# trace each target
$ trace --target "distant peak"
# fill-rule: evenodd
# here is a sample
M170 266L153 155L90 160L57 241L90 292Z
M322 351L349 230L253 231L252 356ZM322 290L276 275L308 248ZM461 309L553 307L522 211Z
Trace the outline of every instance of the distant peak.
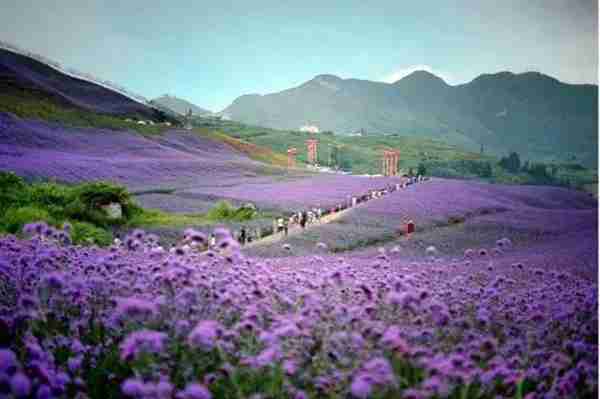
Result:
M513 77L516 75L515 74L509 71L499 71L501 72L493 73L486 73L482 74L475 78L475 80L479 79L500 78L508 78Z
M557 79L537 71L531 71L520 73L515 73L508 71L499 71L501 72L486 74L482 74L475 78L472 82L484 82L501 81L542 82L561 83Z
M343 80L341 78L335 75L331 74L322 74L315 76L316 77L312 80L323 81L330 81L334 82Z
M400 79L393 84L396 84L401 82L412 81L433 81L440 82L446 85L446 83L443 79L432 73L425 70L417 70Z
M309 85L316 85L319 87L323 87L329 90L336 91L340 90L342 87L343 79L335 75L329 74L321 74L316 76L310 81L306 83Z

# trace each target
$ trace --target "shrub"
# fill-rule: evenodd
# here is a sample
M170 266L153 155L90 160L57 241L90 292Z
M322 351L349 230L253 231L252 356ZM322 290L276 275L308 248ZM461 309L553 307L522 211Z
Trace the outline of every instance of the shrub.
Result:
M3 230L13 234L16 234L20 232L25 224L41 221L44 221L50 224L56 224L54 220L52 220L49 214L46 210L32 206L24 206L26 207L15 208L11 208L7 210L3 218Z
M112 235L108 231L85 222L73 222L71 237L74 244L85 245L95 244L101 246L107 246L111 244L112 240Z
M217 220L240 221L244 221L252 219L256 215L256 210L251 207L244 207L236 208L227 201L218 201L214 207L210 209L206 216L210 220L216 221Z
M86 207L97 207L114 202L123 204L130 200L129 194L124 187L105 182L92 182L83 184L77 187L76 192L77 198L81 200Z
M0 172L0 215L4 214L10 207L18 207L26 205L29 201L27 191L27 187L23 179L11 172Z
M65 213L68 217L83 221L88 221L101 226L116 225L122 224L131 219L142 211L142 210L132 199L125 187L120 186L105 182L95 182L91 183L86 183L75 188L75 193L73 201L66 206ZM122 208L123 215L121 219L109 219L105 213L100 208L111 203L119 203Z
M231 219L236 209L228 202L226 201L218 201L209 211L207 214L207 217L212 220L226 220Z
M30 199L33 205L38 206L47 210L55 217L64 217L64 210L73 200L73 189L67 186L54 183L38 183L32 185L29 189L30 195Z

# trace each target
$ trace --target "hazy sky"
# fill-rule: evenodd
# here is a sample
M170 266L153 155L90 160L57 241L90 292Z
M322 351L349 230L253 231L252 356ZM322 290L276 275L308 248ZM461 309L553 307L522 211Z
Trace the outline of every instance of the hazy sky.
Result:
M393 0L294 1L222 0L159 1L117 0L0 0L0 38L49 57L66 65L121 84L132 91L151 98L167 93L179 96L211 110L221 110L241 94L279 91L301 83L323 73L370 80L393 81L416 69L427 69L453 84L468 82L480 74L509 70L514 72L539 71L567 82L582 83L598 83L598 2L594 0L409 1Z

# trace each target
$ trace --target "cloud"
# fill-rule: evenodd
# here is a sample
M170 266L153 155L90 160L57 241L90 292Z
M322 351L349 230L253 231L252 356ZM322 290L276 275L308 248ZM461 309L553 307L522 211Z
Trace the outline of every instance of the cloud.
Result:
M393 83L410 74L416 71L424 70L435 75L439 77L449 84L457 84L456 79L452 75L442 71L435 69L428 65L411 65L413 66L404 67L399 69L392 73L385 76L378 80L388 83Z

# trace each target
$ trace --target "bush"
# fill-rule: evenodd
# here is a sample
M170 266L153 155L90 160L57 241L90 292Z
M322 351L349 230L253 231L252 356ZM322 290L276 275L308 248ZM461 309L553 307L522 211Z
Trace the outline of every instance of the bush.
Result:
M217 221L217 220L221 221L225 220L232 221L244 221L252 219L256 215L256 210L250 207L246 207L236 208L227 201L218 201L214 207L210 209L206 216L210 220Z
M46 210L32 206L25 206L27 207L11 208L7 210L3 218L3 229L9 233L15 234L20 233L24 225L30 223L41 221L44 221L50 224L56 224L55 220L52 220L49 214Z
M23 179L11 172L0 172L0 216L10 208L23 206L28 204L29 200L27 191L27 187Z
M124 204L130 200L129 194L124 187L105 182L93 182L89 183L84 183L76 188L76 196L88 207L97 207L114 202Z
M38 183L33 185L29 189L31 202L36 206L38 206L47 210L55 217L64 217L64 208L73 202L73 189L70 187L53 183Z
M94 182L92 183L86 183L75 188L75 195L73 200L65 209L66 215L72 218L83 221L88 221L101 226L118 225L125 223L143 210L133 200L125 187L120 186L105 182ZM112 203L118 203L121 205L123 214L121 219L109 219L100 207Z
M218 201L209 211L207 214L207 217L212 220L226 220L231 218L235 211L235 209L229 202L225 201Z
M111 244L112 240L112 235L108 231L85 222L73 222L71 237L74 244L85 245L95 244L101 246L107 246Z

